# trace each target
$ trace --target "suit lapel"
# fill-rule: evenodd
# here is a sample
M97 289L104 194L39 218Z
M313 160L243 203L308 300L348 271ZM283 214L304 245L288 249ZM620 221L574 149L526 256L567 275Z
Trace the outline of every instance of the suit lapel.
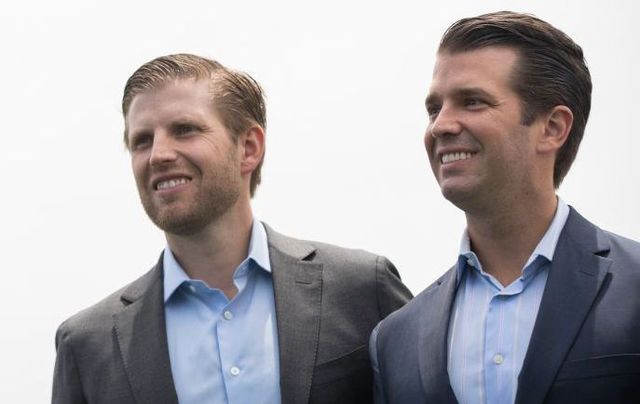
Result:
M597 254L604 254L609 248L601 235L601 231L572 209L564 229L559 239L540 307L529 345L519 377L516 403L520 404L539 403L543 401L556 375L572 345L601 287L612 261Z
M418 355L423 389L426 393L427 401L437 403L458 403L451 387L447 369L447 355L448 351L447 340L450 316L456 289L456 275L455 266L437 281L437 284L431 293L433 295L429 300L429 307L424 308L425 315L422 317L421 334L418 344L419 353Z
M322 265L308 261L315 251L314 247L304 242L288 238L277 233L265 224L268 236L269 252L273 277L278 335L280 366L280 384L283 403L297 403L308 402L317 353L320 327L320 316L322 292Z
M168 351L164 314L162 260L162 256L160 262L149 273L126 289L121 298L127 306L119 313L114 314L115 332L127 375L137 403L178 404L177 396L173 382Z

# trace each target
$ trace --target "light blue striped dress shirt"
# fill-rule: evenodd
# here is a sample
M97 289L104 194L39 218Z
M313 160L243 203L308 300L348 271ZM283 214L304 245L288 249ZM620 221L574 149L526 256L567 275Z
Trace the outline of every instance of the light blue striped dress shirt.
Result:
M209 288L202 280L189 279L167 246L164 255L164 293L167 336L172 375L180 404L228 403L234 404L255 403L280 403L279 370L279 356L273 287L266 233L262 224L254 219L248 256L234 272L234 282L239 291L231 301L218 289Z
M569 207L558 197L558 206L551 224L523 268L521 277L505 287L492 276L482 270L482 265L470 247L470 241L466 230L462 238L457 268L457 279L459 284L449 325L448 344L448 373L453 390L460 404L509 404L514 403L517 389L517 380L527 349L539 307L557 242L569 214Z

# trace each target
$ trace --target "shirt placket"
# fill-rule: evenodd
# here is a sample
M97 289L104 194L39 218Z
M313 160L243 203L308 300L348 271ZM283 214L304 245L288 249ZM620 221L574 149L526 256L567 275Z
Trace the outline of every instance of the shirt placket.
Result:
M221 372L225 388L228 403L238 402L236 398L241 396L243 385L242 381L245 373L249 370L245 362L238 342L234 336L238 335L239 331L243 326L243 314L247 299L251 300L249 295L253 293L253 284L247 281L249 277L248 270L248 264L244 262L243 267L239 268L236 274L239 279L234 279L238 288L238 293L235 298L227 303L220 312L216 328L216 335L220 358Z

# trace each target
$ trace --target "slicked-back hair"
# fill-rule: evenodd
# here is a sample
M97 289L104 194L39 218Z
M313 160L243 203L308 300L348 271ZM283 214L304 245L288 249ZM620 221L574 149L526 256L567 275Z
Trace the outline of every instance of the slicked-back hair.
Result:
M136 95L148 91L160 88L173 81L184 79L209 80L212 91L212 106L219 115L225 127L229 130L235 141L238 137L252 126L256 124L266 130L266 107L262 88L252 77L245 73L232 70L213 60L191 54L175 54L156 58L144 64L136 70L128 80L125 86L122 102L122 110L125 121L132 102ZM253 171L250 181L250 195L253 196L258 185L261 181L261 170L263 159ZM128 129L125 122L124 141L128 148Z
M581 142L590 111L592 86L590 74L580 46L560 30L532 15L502 11L459 20L446 30L439 46L438 53L457 53L495 46L513 49L518 53L518 60L511 77L512 87L522 101L522 123L529 126L536 117L558 105L565 105L572 111L574 119L568 138L557 154L555 162L553 180L554 186L558 188L574 160Z

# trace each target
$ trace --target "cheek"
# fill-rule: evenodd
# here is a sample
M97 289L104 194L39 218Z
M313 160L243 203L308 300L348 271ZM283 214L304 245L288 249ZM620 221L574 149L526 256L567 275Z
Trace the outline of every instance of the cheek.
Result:
M426 131L424 137L424 144L427 155L432 166L433 164L434 166L433 155L435 144L435 140L433 136L431 134L431 127L429 126Z
M426 130L424 136L424 142L425 148L428 154L430 155L433 147L433 143L434 139L432 135L431 134L431 126L429 125Z
M132 171L135 180L138 185L144 182L145 172L145 166L146 168L145 160L139 156L133 156L131 162Z
M437 167L436 161L434 161L433 152L434 144L435 140L431 134L430 127L428 127L425 133L424 140L424 144L429 162L433 172L436 173Z

